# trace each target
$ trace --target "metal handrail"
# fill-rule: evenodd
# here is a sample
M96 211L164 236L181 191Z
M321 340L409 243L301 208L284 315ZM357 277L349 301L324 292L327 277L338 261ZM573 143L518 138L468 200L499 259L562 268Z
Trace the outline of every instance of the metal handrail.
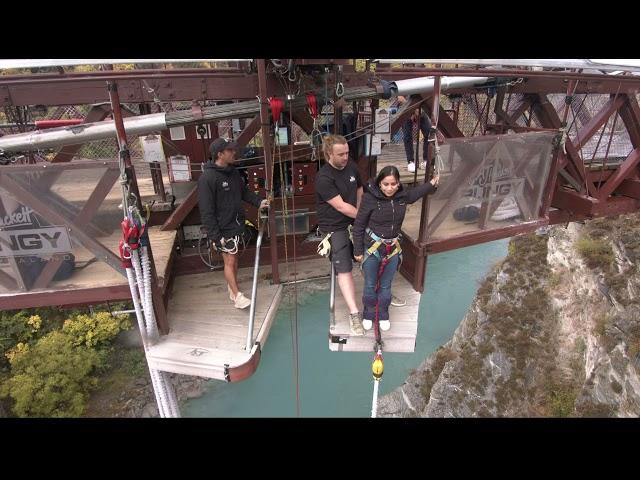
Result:
M259 265L260 253L260 249L264 233L265 226L267 222L268 216L261 216L261 222L258 236L256 244L256 252L255 256L253 280L252 286L251 301L249 323L247 335L246 348L247 352L251 350L253 342L253 330L254 326L257 296L257 286Z
M331 267L330 290L330 330L333 330L335 326L335 293L336 287L335 289L336 277L335 269L333 263L331 261Z

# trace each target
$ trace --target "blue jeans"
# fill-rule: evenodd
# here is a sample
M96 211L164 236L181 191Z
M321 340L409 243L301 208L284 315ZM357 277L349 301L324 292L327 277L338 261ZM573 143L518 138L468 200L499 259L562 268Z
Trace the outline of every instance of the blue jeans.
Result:
M376 308L376 304L378 304L379 315L378 320L389 320L389 306L391 302L391 285L400 262L400 255L396 254L390 258L386 265L380 280L380 287L376 294L376 286L379 266L381 262L375 255L369 255L362 265L362 270L364 274L363 307L364 305L363 319L375 320Z
M413 138L413 121L410 119L403 124L403 138L406 157L408 162L414 162L414 144L415 142ZM424 113L420 118L419 130L423 132L423 142L422 157L424 161L427 161L428 151L427 149L428 145L429 130L431 126L431 122Z

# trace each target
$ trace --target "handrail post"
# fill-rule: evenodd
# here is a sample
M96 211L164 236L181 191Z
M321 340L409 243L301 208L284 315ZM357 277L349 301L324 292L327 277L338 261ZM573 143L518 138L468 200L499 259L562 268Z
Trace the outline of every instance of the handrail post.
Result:
M248 330L246 344L246 349L248 352L251 350L253 342L253 332L255 317L257 294L257 287L260 253L260 249L264 233L265 219L262 219L259 234L256 243L256 253L254 265L254 270L252 288Z
M330 288L330 329L333 330L335 326L335 291L336 275L334 266L332 261L331 263L331 267Z

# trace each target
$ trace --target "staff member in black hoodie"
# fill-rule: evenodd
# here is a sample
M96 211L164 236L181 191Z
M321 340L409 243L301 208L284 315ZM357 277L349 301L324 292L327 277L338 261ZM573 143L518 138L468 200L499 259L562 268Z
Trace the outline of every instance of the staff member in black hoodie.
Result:
M433 177L431 181L410 189L405 189L401 183L398 169L394 166L388 166L381 169L374 182L369 181L353 226L354 258L361 263L364 276L363 305L363 326L365 330L371 330L377 307L381 330L390 330L389 307L391 300L391 284L396 271L399 267L401 260L399 237L401 228L406 212L407 204L412 204L425 195L435 192L439 181L439 176ZM376 289L380 267L386 256L387 261L380 277L379 288Z
M252 204L260 209L269 207L269 201L261 198L249 191L244 181L234 166L237 145L222 138L216 138L210 146L211 159L205 166L198 182L199 207L202 223L206 227L208 236L222 256L224 263L224 275L228 285L229 296L235 307L241 309L248 307L252 302L239 291L237 281L238 262L237 251L238 237L244 234L245 224L245 218L242 206L242 201Z

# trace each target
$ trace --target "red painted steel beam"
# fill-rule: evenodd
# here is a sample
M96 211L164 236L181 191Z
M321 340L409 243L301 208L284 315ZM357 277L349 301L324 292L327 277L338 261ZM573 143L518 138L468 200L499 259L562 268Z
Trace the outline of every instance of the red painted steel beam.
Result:
M310 134L313 129L313 119L309 113L305 110L294 110L292 113L292 118L295 123L302 128L305 133Z
M503 228L467 233L443 239L431 239L425 244L426 248L429 253L436 253L455 249L487 242L510 237L523 233L528 233L534 231L539 227L548 225L548 219L540 219L538 220L524 223Z
M438 129L442 131L446 138L459 138L465 136L463 132L459 129L456 123L449 115L444 109L441 105L439 105L438 120ZM432 110L433 108L433 97L430 96L425 99L425 108Z
M11 106L40 104L47 105L67 105L90 104L108 101L108 96L104 90L104 81L111 81L117 84L122 101L129 103L152 103L157 100L163 102L202 100L254 99L258 92L258 77L254 74L233 72L227 73L200 71L185 73L162 69L159 74L149 70L122 74L118 72L93 72L97 75L76 75L32 78L0 77L0 106ZM368 74L351 72L343 74L343 82L346 88L355 85L366 85L369 78ZM270 77L267 81L267 91L269 96L277 95L281 96L285 93L277 79Z
M616 190L616 193L635 199L640 200L640 180L630 179L627 178L622 181Z
M636 99L635 95L624 95L626 102L620 110L620 115L627 129L633 148L637 148L640 147L640 107Z
M608 196L614 192L624 179L633 175L633 171L640 161L640 147L634 149L621 165L615 170L615 172L600 189L598 198L601 200L605 200Z
M605 201L602 201L597 204L593 212L596 217L606 217L615 216L623 213L636 212L640 209L640 201L626 196L615 196L609 198Z
M509 116L501 107L497 110L496 109L496 114L503 122L507 127L512 129L517 132L523 131L525 129L523 127L517 124L517 120L532 106L533 100L530 96L525 96L520 103L513 113Z
M57 305L81 305L103 303L107 301L122 301L131 299L131 293L128 284L124 283L116 286L75 289L77 288L67 290L59 289L41 292L15 293L4 295L0 295L0 310L9 310Z
M626 98L622 95L618 95L617 98L610 98L607 102L596 115L594 115L588 123L577 133L574 145L576 150L580 150L592 137L608 120L625 102Z
M614 174L615 170L610 170L587 170L588 179L589 177L596 185L596 183L600 184L604 182L610 178ZM616 189L616 194L618 191Z
M557 189L554 193L551 205L552 207L571 212L586 215L592 215L597 204L598 204L598 200L594 198L585 196L576 192L563 189Z
M574 174L579 174L579 182L581 186L586 183L587 191L591 196L596 197L596 186L588 179L585 180L586 174L584 164L578 152L570 138L566 137L565 146L567 155L573 166ZM538 103L537 101L535 111L541 123L548 128L561 129L562 123L554 107L548 100L545 95L537 95Z

